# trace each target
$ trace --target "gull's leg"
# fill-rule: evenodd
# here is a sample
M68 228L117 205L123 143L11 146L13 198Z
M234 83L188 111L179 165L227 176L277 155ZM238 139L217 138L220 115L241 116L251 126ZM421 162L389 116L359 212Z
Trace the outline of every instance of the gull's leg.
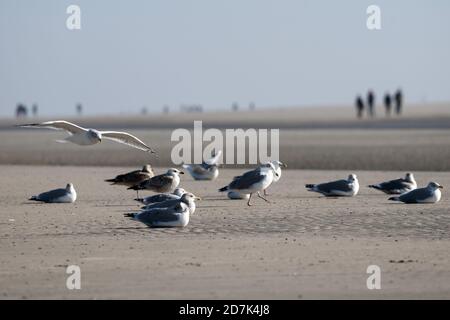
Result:
M264 195L267 196L269 195L266 188L265 190L264 188Z
M137 199L141 199L139 197L139 190L136 190L137 194Z
M248 206L252 206L252 204L250 202L252 195L252 193L250 193L249 199L247 204Z
M270 201L265 198L261 195L259 191L257 193L258 197L266 201L266 202L270 203Z

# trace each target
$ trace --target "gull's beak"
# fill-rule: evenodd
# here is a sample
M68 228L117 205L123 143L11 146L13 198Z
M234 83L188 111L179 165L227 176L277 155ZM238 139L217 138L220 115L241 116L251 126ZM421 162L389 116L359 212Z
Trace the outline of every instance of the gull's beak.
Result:
M285 168L287 168L287 165L284 163L280 164Z
M182 171L180 171L179 174L184 174L184 172Z
M439 185L438 187L439 189L443 189L443 186Z
M199 201L203 200L199 197L195 196L194 199Z

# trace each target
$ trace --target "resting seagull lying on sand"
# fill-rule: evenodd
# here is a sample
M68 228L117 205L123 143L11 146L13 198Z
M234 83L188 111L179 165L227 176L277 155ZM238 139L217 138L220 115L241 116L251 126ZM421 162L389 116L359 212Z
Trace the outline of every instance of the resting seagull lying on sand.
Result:
M119 175L112 179L108 179L104 181L108 182L111 182L112 185L122 185L130 187L133 186L153 177L154 175L151 165L147 164L141 169L143 170L137 170L133 171L123 174ZM139 200L138 190L136 190L137 192L137 197Z
M359 183L356 174L350 174L347 180L339 180L326 183L318 184L307 184L305 187L310 191L317 192L322 194L326 196L354 196L358 193L359 189Z
M74 203L77 197L77 194L72 183L67 184L67 185L65 189L57 189L42 193L36 196L32 196L29 200L39 201L49 203Z
M249 194L248 203L247 201L248 206L251 206L251 199L252 195L256 192L258 196L267 202L270 202L259 193L266 189L273 182L274 176L277 176L276 169L272 163L268 163L250 171L246 172L241 176L234 177L233 181L229 185L219 189L220 192L229 191L235 192L239 194Z
M70 134L70 135L63 140L56 140L63 143L67 142L71 142L75 144L84 146L87 145L94 145L100 143L103 138L131 146L132 147L148 152L155 153L155 151L136 137L126 132L108 131L100 131L93 129L87 129L63 120L58 120L56 121L51 121L40 123L18 125L19 127L42 128L46 128L58 130L64 130Z
M407 203L436 203L440 201L441 197L441 193L440 189L444 188L436 182L430 182L426 188L420 188L410 191L399 196L389 198L389 200L402 202Z
M155 192L162 193L172 192L179 186L180 180L179 174L183 174L185 173L175 168L171 168L164 174L158 175L144 181L127 189L140 190L150 190Z
M178 200L171 200L165 203L157 203L158 206L151 207L138 213L127 214L124 216L130 217L151 227L185 227L189 222L190 216L195 210L195 199L200 199L191 193L186 193Z
M409 191L413 190L417 188L417 184L412 173L406 173L405 178L396 179L374 185L369 185L368 187L376 189L381 191L387 194L402 194Z
M142 199L134 199L146 205L150 205L156 203L163 202L169 200L175 200L180 199L182 195L187 192L182 188L176 188L173 193L163 193L151 196L146 197Z
M218 166L218 162L221 154L221 150L219 150L215 156L205 161L201 164L183 164L183 168L187 170L195 180L213 180L217 178L219 174Z

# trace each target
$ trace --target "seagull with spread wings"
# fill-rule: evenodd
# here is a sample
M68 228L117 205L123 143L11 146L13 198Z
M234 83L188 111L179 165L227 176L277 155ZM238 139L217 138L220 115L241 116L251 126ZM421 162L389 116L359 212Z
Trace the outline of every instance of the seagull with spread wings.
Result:
M71 142L75 144L84 146L87 145L94 145L101 142L103 138L128 145L137 149L152 153L156 152L135 136L125 132L109 131L101 131L93 129L87 129L63 120L57 120L55 121L51 121L40 123L18 125L19 127L46 128L57 130L63 130L71 134L63 140L56 140L59 142Z

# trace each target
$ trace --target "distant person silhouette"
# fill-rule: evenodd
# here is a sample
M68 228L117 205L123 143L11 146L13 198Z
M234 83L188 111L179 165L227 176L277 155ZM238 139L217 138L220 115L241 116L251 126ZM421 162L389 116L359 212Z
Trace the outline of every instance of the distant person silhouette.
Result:
M375 95L373 91L371 90L369 90L367 94L367 98L368 112L370 117L374 117L375 115L375 109L374 111L375 105Z
M28 112L26 106L20 103L16 105L16 116L17 118L26 117Z
M364 108L364 104L363 100L360 95L358 95L355 102L356 108L357 118L361 119L363 115Z
M32 109L32 113L34 117L37 117L38 115L38 106L37 104L33 104Z
M390 116L391 113L392 101L391 97L389 93L386 93L384 97L384 103L386 116Z
M395 94L394 96L395 104L395 111L397 115L400 115L402 111L403 98L403 94L401 90L402 89L398 89Z
M79 102L76 106L76 111L79 117L80 115L81 117L83 110L83 108L81 104Z
M232 111L238 111L239 107L237 102L234 102L232 105Z
M249 109L250 111L254 111L256 107L255 104L256 103L251 102L249 105Z
M163 112L164 114L168 114L170 111L170 107L168 105L164 105L163 108Z

